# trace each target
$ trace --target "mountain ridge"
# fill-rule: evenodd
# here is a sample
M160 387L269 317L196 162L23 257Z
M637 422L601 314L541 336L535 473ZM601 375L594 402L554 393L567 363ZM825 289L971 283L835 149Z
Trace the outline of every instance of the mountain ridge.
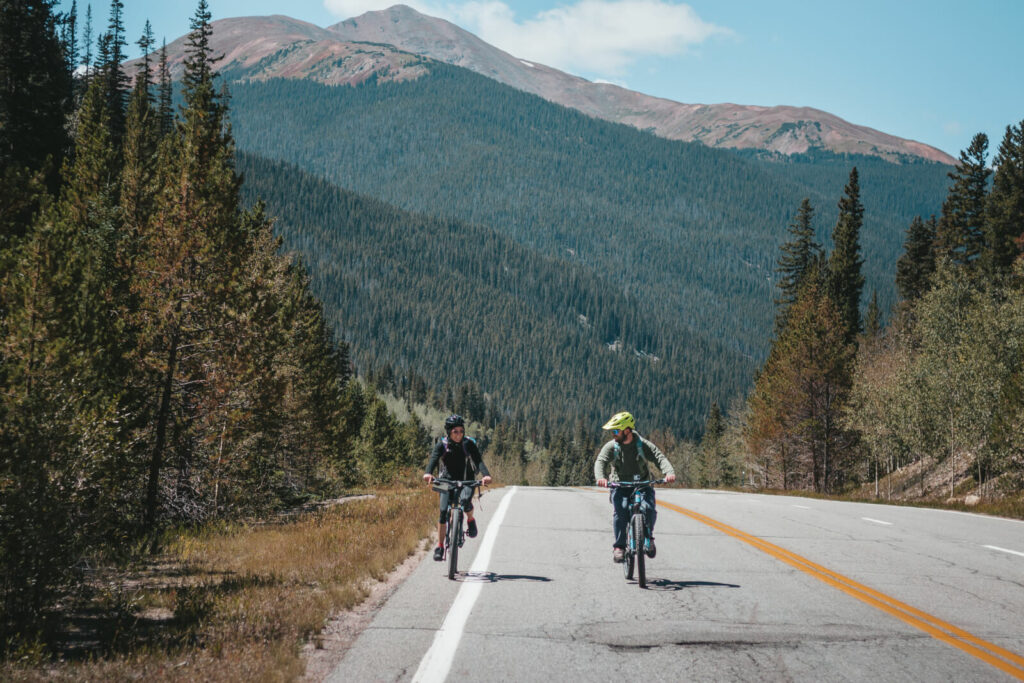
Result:
M613 84L592 82L540 64L512 56L447 21L423 15L401 4L383 11L369 12L324 28L281 15L221 19L212 23L211 49L224 56L219 68L232 79L306 78L330 85L355 85L374 78L381 82L410 80L424 76L433 61L455 65L599 119L626 124L668 139L697 142L711 147L766 150L787 155L823 149L836 153L865 154L896 161L911 157L952 165L956 160L936 148L845 121L837 116L812 107L721 104L685 104L632 91ZM182 74L187 35L168 44L168 61L173 78Z

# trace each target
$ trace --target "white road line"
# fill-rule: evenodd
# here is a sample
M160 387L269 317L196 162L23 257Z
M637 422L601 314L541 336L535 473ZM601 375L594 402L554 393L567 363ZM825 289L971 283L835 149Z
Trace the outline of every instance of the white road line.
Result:
M442 683L447 677L471 610L482 589L483 582L465 582L461 587L441 627L438 631L430 648L424 656L412 680L416 683ZM486 571L499 529L517 487L512 487L503 498L488 525L487 530L469 572L481 573Z
M893 523L875 519L866 517L861 517L862 520L882 525L888 526L893 524Z
M794 504L793 507L801 509L807 509L807 510L811 509L809 506L799 505Z
M983 547L994 550L1015 555L1019 556L1024 557L1024 552L1015 551L995 546L989 545L984 545Z

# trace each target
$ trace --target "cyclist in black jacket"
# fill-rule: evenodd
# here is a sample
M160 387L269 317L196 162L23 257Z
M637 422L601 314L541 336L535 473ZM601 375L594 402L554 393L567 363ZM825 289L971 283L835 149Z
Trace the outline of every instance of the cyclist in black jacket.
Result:
M433 471L440 465L439 477L455 480L474 480L478 471L482 476L482 483L487 486L492 480L474 439L465 436L465 427L463 418L458 415L452 415L445 420L446 437L436 443L423 476L424 481L429 485L434 478ZM434 561L441 561L444 557L443 540L446 534L447 510L449 502L449 492L441 492L440 497L440 512L438 530L438 544L434 552ZM477 535L477 527L473 514L473 507L471 501L473 489L465 486L462 490L463 507L466 511L467 521L466 535L472 538Z

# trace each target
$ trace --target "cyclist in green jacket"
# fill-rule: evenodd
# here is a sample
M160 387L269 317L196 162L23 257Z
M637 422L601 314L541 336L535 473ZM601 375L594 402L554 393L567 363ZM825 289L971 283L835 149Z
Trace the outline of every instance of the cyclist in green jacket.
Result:
M611 431L614 439L603 445L593 468L598 487L606 487L609 480L626 482L651 479L648 462L655 464L669 483L676 480L673 466L657 446L635 431L635 420L629 412L621 412L614 415L602 428ZM626 544L630 494L627 490L616 488L611 492L610 499L613 505L613 527L614 531L613 562L622 562ZM650 542L646 550L648 556L653 558L656 553L653 534L657 513L653 486L643 490L650 533Z

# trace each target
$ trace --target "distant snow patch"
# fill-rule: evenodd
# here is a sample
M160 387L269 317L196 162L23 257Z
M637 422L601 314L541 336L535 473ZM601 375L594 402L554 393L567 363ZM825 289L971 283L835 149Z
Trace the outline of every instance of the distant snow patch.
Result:
M529 62L524 60L520 60L522 64L530 68L535 68L535 65Z

